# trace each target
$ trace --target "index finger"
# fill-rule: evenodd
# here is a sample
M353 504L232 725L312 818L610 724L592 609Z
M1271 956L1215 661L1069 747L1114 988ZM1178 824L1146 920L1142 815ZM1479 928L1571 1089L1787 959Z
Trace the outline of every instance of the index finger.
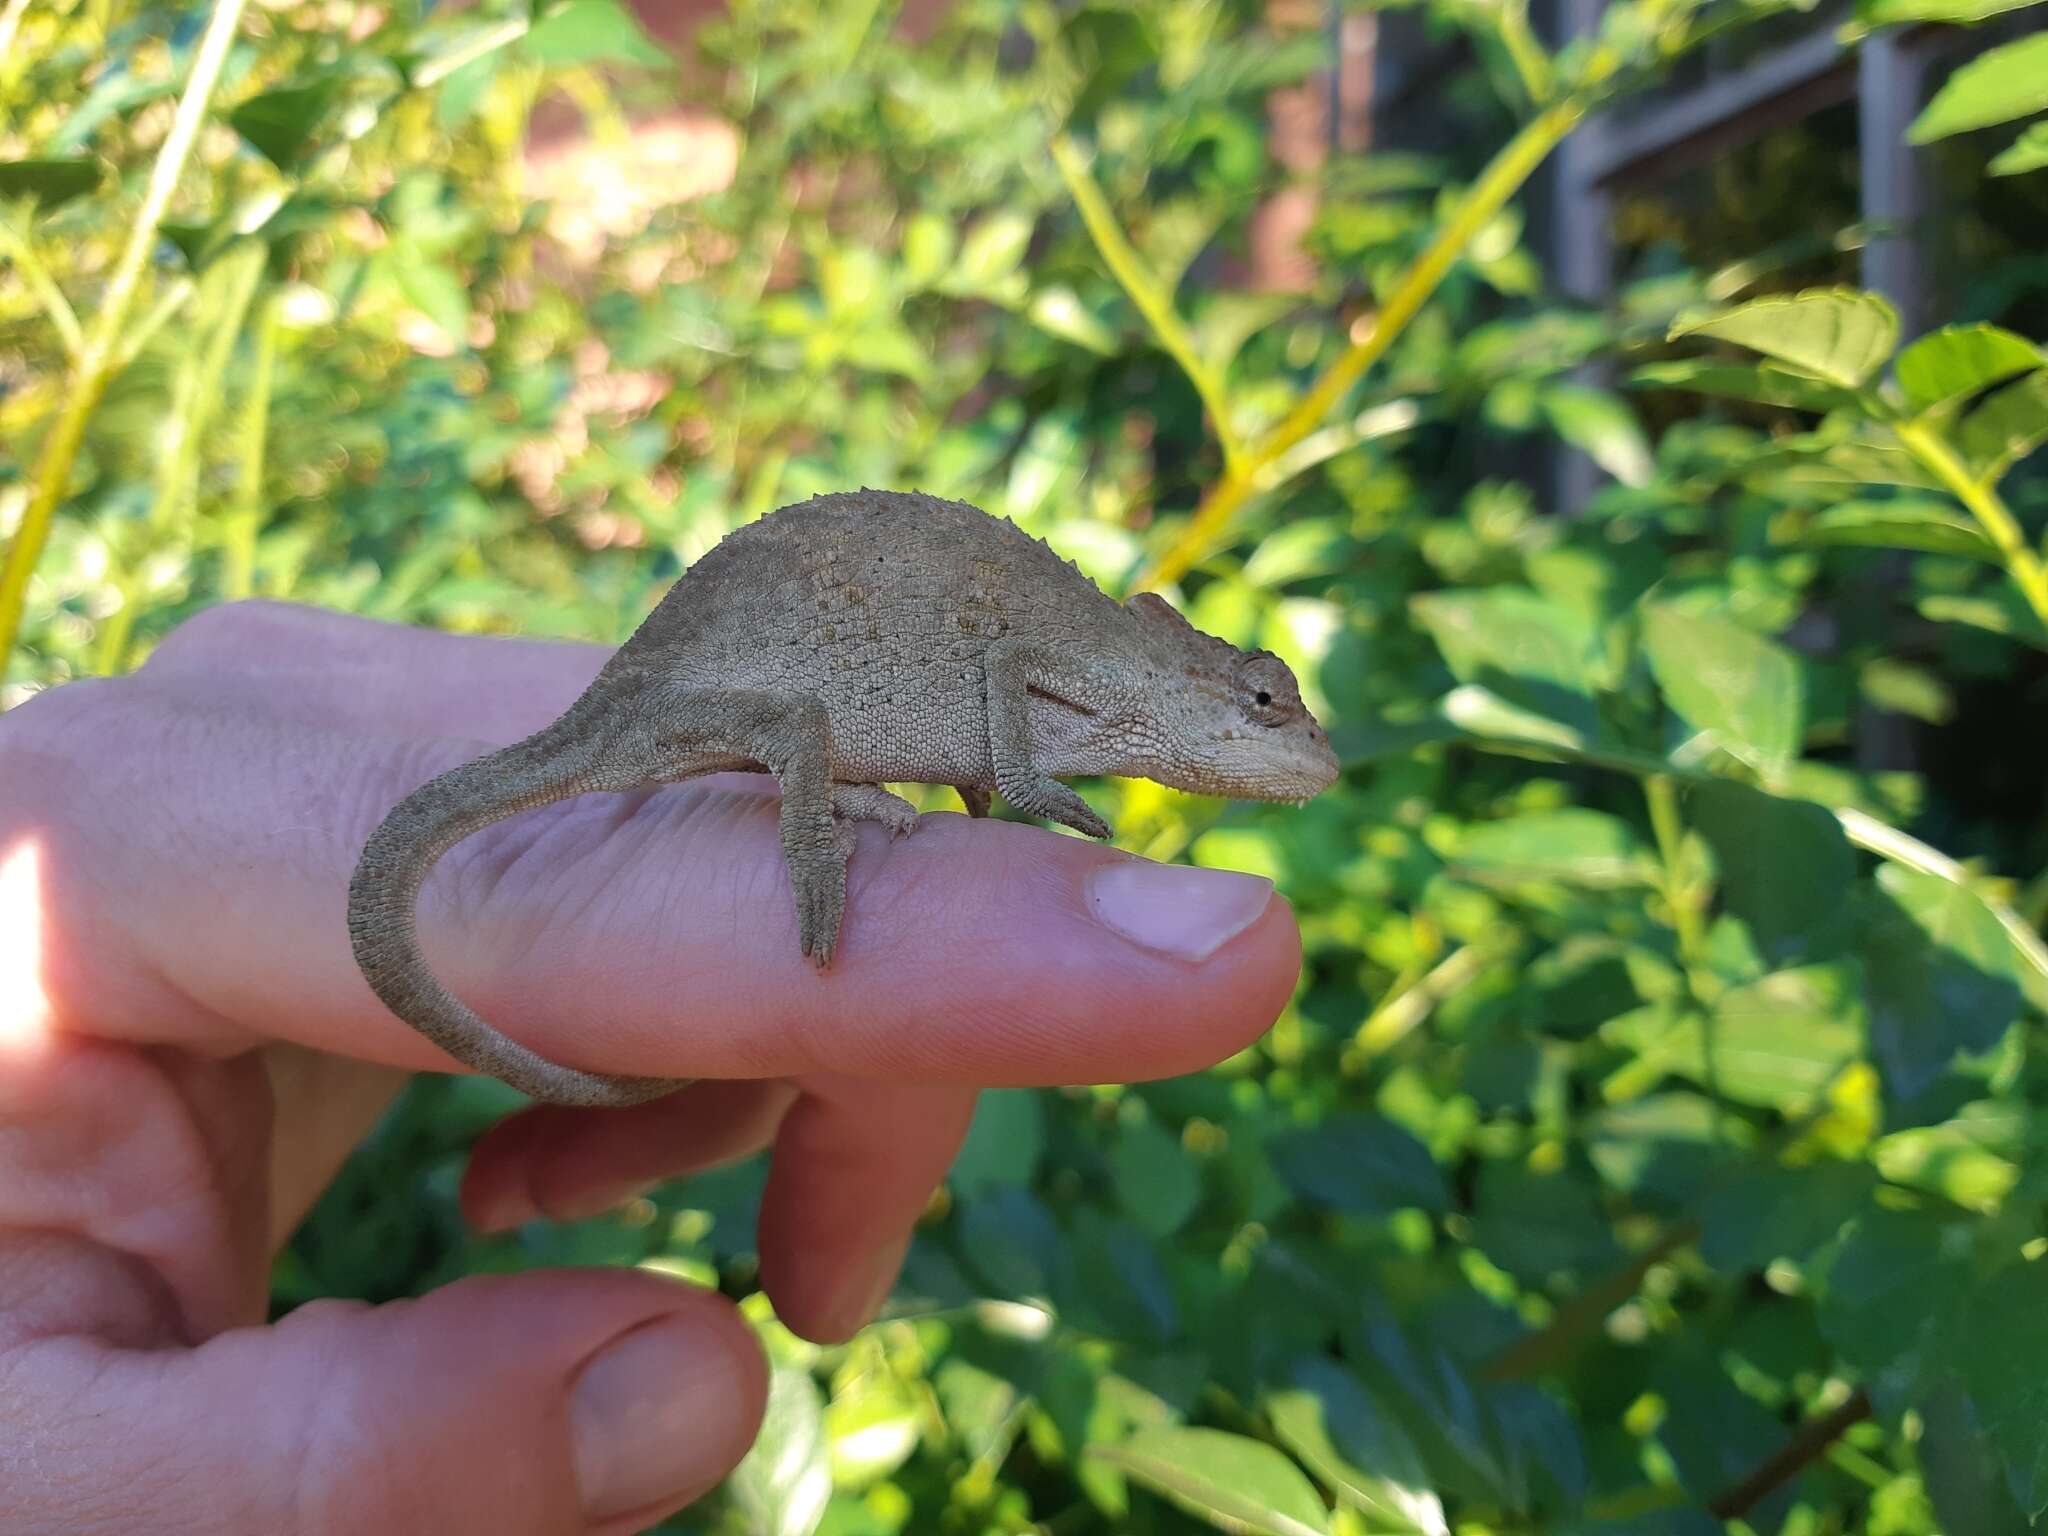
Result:
M758 794L697 785L562 803L481 832L442 861L420 901L422 945L444 980L489 1020L548 1058L591 1070L657 1076L760 1077L820 1071L992 1084L1126 1080L1193 1070L1242 1048L1277 1016L1299 969L1292 915L1260 878L1157 865L1030 827L939 814L895 844L867 827L850 869L848 919L831 971L820 974L801 958L769 780ZM361 703L330 709L327 726L262 710L246 688L215 708L190 674L173 690L144 675L119 684L64 688L15 712L0 740L13 799L0 824L0 860L29 849L40 913L40 989L54 1023L104 1036L233 1046L275 1037L390 1064L444 1068L448 1061L378 1004L352 963L343 919L347 880L364 837L407 789L493 743L362 732ZM464 657L463 687L481 697L514 697L532 652L507 646L501 671L481 652ZM401 674L400 718L441 687L428 644Z

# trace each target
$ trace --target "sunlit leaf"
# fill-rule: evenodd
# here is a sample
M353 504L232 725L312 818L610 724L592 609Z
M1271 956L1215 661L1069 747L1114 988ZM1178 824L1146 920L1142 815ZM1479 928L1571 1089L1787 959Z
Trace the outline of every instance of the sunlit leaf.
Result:
M2006 470L2048 441L2048 369L2030 374L1993 392L1974 407L1958 424L1954 435L1973 473L1987 482L1996 482Z
M727 1492L749 1521L749 1529L761 1536L810 1536L821 1519L832 1488L830 1463L824 1430L822 1399L808 1370L780 1364L772 1371L767 1405L761 1428L749 1453L726 1481Z
M1908 130L1907 142L1922 145L1961 132L2004 122L2048 108L2048 33L2041 33L1991 49L1957 68Z
M1277 1449L1260 1441L1214 1429L1164 1426L1144 1430L1119 1444L1090 1447L1090 1454L1104 1460L1191 1513L1226 1531L1262 1533L1266 1536L1323 1536L1328 1529L1328 1512L1306 1476Z
M1553 879L1604 887L1651 883L1655 874L1635 834L1625 823L1602 812L1576 807L1527 814L1473 825L1460 840L1452 857L1454 866L1509 880Z
M1710 395L1821 412L1839 409L1854 402L1854 392L1772 364L1744 365L1719 362L1707 359L1680 359L1644 365L1630 374L1630 382L1640 387L1682 389Z
M1288 1370L1288 1386L1268 1393L1264 1406L1279 1440L1344 1501L1384 1528L1417 1532L1422 1536L1449 1536L1442 1502L1430 1488L1427 1470L1413 1443L1357 1377L1332 1360L1319 1356L1304 1356Z
M1852 389L1862 387L1890 356L1899 336L1898 316L1890 304L1878 295L1846 288L1808 290L1794 295L1761 298L1715 314L1677 321L1670 329L1669 337L1699 336L1740 345L1833 384Z
M594 63L628 63L656 67L674 63L672 56L649 37L632 11L618 0L572 0L537 19L519 46L525 54L545 64L560 66Z
M1653 471L1653 461L1648 439L1632 413L1612 393L1572 384L1553 384L1542 390L1541 403L1555 430L1565 441L1585 452L1594 462L1624 484L1636 487L1647 483Z
M1902 499L1879 501L1853 501L1826 508L1800 531L1801 542L1821 545L1901 549L1962 557L1999 564L2000 554L1978 524L1951 503Z
M1913 23L1942 23L1966 25L2038 3L2040 0L1858 0L1856 11L1858 22L1866 28Z
M2048 166L2048 122L2038 122L2028 126L2009 146L1988 163L1987 172L1994 177L2020 174Z
M1913 342L1899 354L1894 369L1910 410L1917 413L1929 411L1975 394L2010 377L2048 365L2048 355L2026 338L1993 325L1979 323L1941 328Z
M1644 610L1644 645L1653 673L1668 702L1696 730L1708 734L1721 748L1748 762L1767 777L1783 770L1799 753L1804 722L1804 688L1796 658L1776 642L1718 615L1694 613L1666 604L1648 604Z

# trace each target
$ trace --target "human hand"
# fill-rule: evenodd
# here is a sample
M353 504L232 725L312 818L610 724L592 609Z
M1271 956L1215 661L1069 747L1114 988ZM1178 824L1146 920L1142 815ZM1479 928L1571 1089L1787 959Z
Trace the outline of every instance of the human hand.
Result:
M274 604L218 609L180 628L133 678L64 686L0 718L0 1532L435 1533L613 1532L640 1529L714 1485L748 1449L762 1409L766 1372L752 1336L725 1299L636 1269L478 1277L386 1307L320 1301L264 1327L268 1260L409 1072L450 1063L379 1005L351 962L343 915L348 872L370 827L413 784L556 716L604 659L588 646L438 636ZM899 843L863 828L841 948L824 976L800 959L768 781L740 778L561 804L483 831L445 857L420 902L422 941L439 974L486 1017L553 1060L611 1072L708 1078L677 1097L629 1110L528 1109L477 1145L461 1193L465 1215L482 1229L596 1213L660 1178L775 1146L759 1227L761 1279L783 1322L821 1341L856 1331L886 1296L915 1220L955 1152L980 1086L1140 1079L1194 1070L1239 1049L1274 1019L1299 970L1297 931L1264 880L1154 865L1028 826L936 815Z

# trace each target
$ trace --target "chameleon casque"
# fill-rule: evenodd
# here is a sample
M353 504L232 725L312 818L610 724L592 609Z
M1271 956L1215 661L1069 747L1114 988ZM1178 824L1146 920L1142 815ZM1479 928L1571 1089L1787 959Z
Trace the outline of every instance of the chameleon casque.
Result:
M395 1014L460 1061L545 1102L590 1106L641 1103L685 1086L680 1080L610 1076L560 1067L504 1036L443 987L428 968L414 926L417 895L434 861L470 833L515 814L588 792L622 792L724 771L768 772L780 782L780 831L805 956L826 967L842 927L851 821L876 820L899 836L915 828L917 811L884 783L954 785L972 816L986 815L993 792L1021 811L1105 839L1111 828L1060 778L1111 773L1232 799L1302 801L1332 784L1339 763L1284 662L1200 632L1156 594L1118 603L1043 543L977 508L916 493L865 491L820 496L740 527L693 564L563 716L533 735L441 775L404 797L368 839L351 882L347 917L355 958L374 991Z

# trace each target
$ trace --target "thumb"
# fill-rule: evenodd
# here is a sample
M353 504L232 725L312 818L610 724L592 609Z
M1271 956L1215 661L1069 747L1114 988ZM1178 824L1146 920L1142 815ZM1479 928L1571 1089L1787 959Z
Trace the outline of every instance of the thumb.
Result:
M50 1339L24 1347L6 1371L10 1390L26 1384L27 1453L19 1466L0 1466L0 1528L42 1530L138 1527L270 1536L336 1536L383 1530L507 1536L640 1531L709 1489L748 1451L764 1408L766 1368L752 1335L726 1300L639 1271L544 1272L467 1280L419 1299L382 1305L315 1302L270 1327L231 1330L186 1353L128 1351Z

